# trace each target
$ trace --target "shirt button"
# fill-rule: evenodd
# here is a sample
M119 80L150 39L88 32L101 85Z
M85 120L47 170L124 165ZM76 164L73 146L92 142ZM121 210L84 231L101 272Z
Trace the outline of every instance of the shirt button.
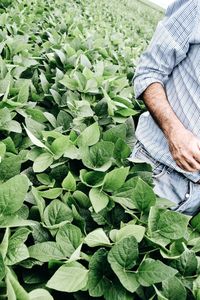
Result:
M187 193L185 196L187 198L189 198L190 194Z

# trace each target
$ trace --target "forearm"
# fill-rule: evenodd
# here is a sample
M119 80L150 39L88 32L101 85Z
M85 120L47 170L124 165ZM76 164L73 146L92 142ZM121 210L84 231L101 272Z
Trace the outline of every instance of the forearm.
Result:
M160 83L157 82L152 84L145 90L143 94L143 98L144 102L148 109L150 113L167 138L169 138L172 133L173 135L173 132L178 130L185 129L183 125L178 118L171 107L168 101L165 91L163 87Z
M200 139L187 129L184 126L178 118L169 103L164 89L162 85L158 82L150 85L145 90L142 95L145 103L148 109L152 116L167 138L168 142L169 149L174 159L179 167L187 171L192 172L200 170Z

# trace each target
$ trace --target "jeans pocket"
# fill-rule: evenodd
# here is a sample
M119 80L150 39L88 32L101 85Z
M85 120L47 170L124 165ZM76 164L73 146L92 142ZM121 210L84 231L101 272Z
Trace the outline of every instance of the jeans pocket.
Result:
M186 181L186 193L185 193L183 198L182 200L177 206L174 210L178 212L183 212L188 206L188 204L192 201L191 197L192 199L193 189L193 185L192 181L188 180L190 179L185 179Z
M136 144L137 149L135 152L134 157L140 159L145 162L150 164L152 168L152 177L154 178L158 178L165 174L167 171L167 166L158 161L157 161L153 158L150 155L143 147L142 145Z

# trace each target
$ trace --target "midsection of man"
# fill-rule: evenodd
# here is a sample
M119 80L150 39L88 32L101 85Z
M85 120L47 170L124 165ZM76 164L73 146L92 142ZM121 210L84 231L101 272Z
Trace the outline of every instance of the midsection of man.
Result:
M200 17L199 0L175 0L167 10L164 19L160 21L150 44L146 51L141 55L133 80L136 98L144 100L142 97L151 85L155 83L160 83L165 91L168 102L176 116L184 128L188 130L200 139L200 37L199 33L200 25ZM200 181L200 168L193 172L185 170L178 165L172 154L169 147L169 140L161 127L156 120L156 116L153 109L144 113L140 117L136 132L136 136L139 142L150 156L164 165L169 167L186 179L193 182L194 184ZM200 194L200 184L197 188L196 193ZM145 99L148 108L148 99ZM186 143L190 143L189 139Z

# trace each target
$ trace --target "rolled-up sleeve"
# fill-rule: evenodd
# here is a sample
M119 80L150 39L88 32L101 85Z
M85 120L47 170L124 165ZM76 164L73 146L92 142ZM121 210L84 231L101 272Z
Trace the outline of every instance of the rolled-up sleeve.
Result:
M142 99L142 94L150 84L157 82L161 83L164 87L167 80L172 71L187 55L190 44L195 38L195 33L200 29L196 27L199 25L199 0L175 0L168 8L163 19L158 24L152 39L146 50L140 57L132 81L134 88L135 99Z

